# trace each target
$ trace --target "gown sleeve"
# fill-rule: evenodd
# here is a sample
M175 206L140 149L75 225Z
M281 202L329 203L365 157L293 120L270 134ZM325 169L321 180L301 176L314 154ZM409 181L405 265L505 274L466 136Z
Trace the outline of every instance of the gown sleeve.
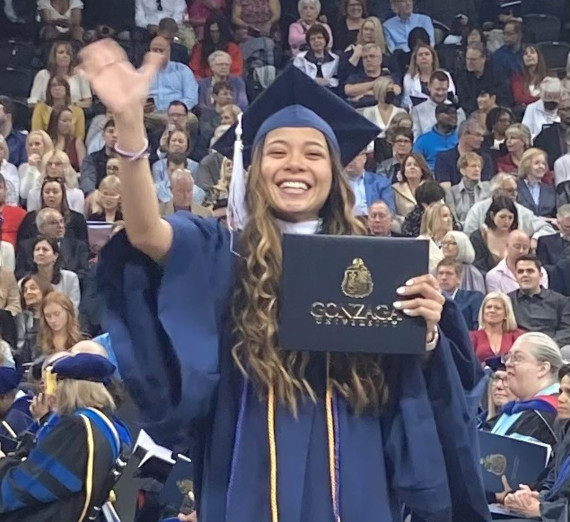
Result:
M225 324L224 317L231 289L232 266L228 232L215 220L208 220L194 216L186 212L178 212L168 218L173 230L173 243L163 267L157 264L130 244L124 232L116 235L103 250L98 271L98 286L104 300L104 307L102 323L105 331L109 332L121 375L130 394L139 409L143 426L158 443L173 449L181 446L186 447L186 438L194 422L209 415L219 379L219 340Z

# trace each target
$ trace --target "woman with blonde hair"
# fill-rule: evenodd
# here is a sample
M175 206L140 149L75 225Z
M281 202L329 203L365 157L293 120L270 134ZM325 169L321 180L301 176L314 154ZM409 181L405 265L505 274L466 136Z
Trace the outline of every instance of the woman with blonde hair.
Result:
M442 203L433 203L426 208L423 215L421 223L420 234L417 239L429 241L429 269L430 273L434 273L439 262L445 258L440 247L443 239L453 228L453 219L451 211L449 207Z
M403 91L402 106L411 111L414 105L421 103L429 98L429 83L432 73L439 68L439 61L438 56L433 47L428 44L419 44L413 51L409 68L404 77L403 84ZM443 70L448 77L449 81L448 93L455 95L455 86L452 77L447 71Z
M28 192L27 203L27 211L38 211L41 207L41 187L46 179L55 179L64 181L66 189L66 197L69 208L73 211L83 213L85 197L83 193L78 187L78 174L73 168L66 153L60 150L50 150L42 158L40 166L39 176Z
M455 261L462 264L462 277L460 289L470 291L478 291L484 294L486 293L486 287L484 278L479 270L472 264L475 260L475 251L468 236L464 232L452 230L447 233L441 242L441 247L444 257Z
M28 133L26 140L26 148L28 161L20 165L18 169L20 180L20 198L27 201L29 192L34 187L42 185L40 181L43 157L54 149L53 142L47 133L42 130L36 130Z
M480 308L478 318L479 329L469 333L475 353L479 361L483 362L491 357L502 356L509 351L517 338L525 332L518 327L510 299L506 294L499 292L490 292L485 297Z
M0 472L0 486L6 495L0 502L4 520L25 520L29 522L44 520L86 520L91 517L90 513L98 514L110 493L109 477L117 471L117 459L122 459L128 454L132 441L128 428L115 415L117 405L106 387L117 368L103 355L88 353L78 353L51 360L45 367L42 377L45 387L45 393L53 404L54 417L48 429L43 429L35 444L26 457L2 455L3 466ZM34 404L35 414L50 413L48 407L37 408L37 399ZM31 496L28 491L43 492Z
M37 346L45 356L56 352L67 351L71 349L75 344L83 339L80 329L75 306L67 295L58 291L52 291L45 296L40 307L39 322L39 328L37 340Z
M98 189L90 195L86 203L86 211L87 221L101 221L111 223L123 219L121 209L121 194L120 190L121 186L120 179L117 175L107 175L101 182Z
M508 127L505 133L505 142L508 153L496 159L496 165L497 172L501 172L517 176L520 162L525 151L531 147L532 142L532 138L529 128L522 124L517 123Z
M208 449L199 442L193 452L204 463L197 477L203 510L198 513L199 522L253 521L266 512L266 519L299 520L308 513L312 522L327 522L342 509L343 519L365 521L392 519L391 491L403 484L397 470L406 469L406 502L428 519L441 513L442 503L424 492L442 491L446 512L460 493L454 475L465 480L480 467L468 450L460 473L446 471L445 462L459 458L460 447L470 447L466 439L475 440L466 406L446 404L445 422L454 435L441 441L428 391L451 398L464 395L461 376L467 378L469 390L480 382L470 348L457 336L452 350L443 330L450 324L441 320L442 331L434 334L445 302L431 275L418 275L396 293L421 297L395 303L395 309L426 320L428 350L438 345L426 366L425 357L391 358L368 354L301 352L279 348L279 322L284 232L302 234L315 243L316 233L365 236L365 227L353 215L355 199L342 168L373 138L378 129L294 67L279 76L263 95L264 102L244 114L244 147L251 151L249 174L232 178L232 189L244 189L243 195L230 203L231 232L217 221L200 219L185 211L161 220L148 162L142 109L148 96L148 87L163 58L150 56L145 67L137 72L117 44L104 40L85 48L83 67L101 101L116 113L126 233L115 235L99 260L100 286L107 312L104 327L112 337L121 373L139 408L158 443L173 443L174 426L194 427L208 437ZM481 486L471 483L467 511L486 517L487 507ZM292 489L298 470L312 470L310 480ZM429 414L418 429L416 412L419 398ZM252 472L259 478L260 489L251 487ZM335 113L336 131L324 118ZM145 287L145 299L134 299L131 290L139 293ZM341 507L335 483L342 496Z
M377 126L381 131L377 138L382 138L386 137L386 131L391 124L395 116L406 111L394 105L395 100L401 93L401 89L390 77L382 76L373 83L373 92L378 104L372 107L363 108L362 115Z
M552 173L549 172L548 161L546 152L537 148L531 148L524 152L519 165L517 187L518 191L517 202L530 210L537 216L548 218L554 218L556 215L556 192L554 187L544 182L545 178L552 178Z

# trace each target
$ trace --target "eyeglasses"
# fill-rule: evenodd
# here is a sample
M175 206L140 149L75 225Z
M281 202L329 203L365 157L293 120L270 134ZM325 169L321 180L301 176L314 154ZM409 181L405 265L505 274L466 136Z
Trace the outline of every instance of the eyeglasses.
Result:
M447 240L449 241L443 241L441 242L441 246L457 246L457 242L455 241Z
M491 381L495 384L499 382L501 382L504 386L507 382L507 376L502 376L497 374L493 374L491 377Z
M525 359L524 355L523 355L519 353L510 353L503 355L501 358L501 362L506 365L507 364L516 365L521 364L525 362L528 362L528 359Z

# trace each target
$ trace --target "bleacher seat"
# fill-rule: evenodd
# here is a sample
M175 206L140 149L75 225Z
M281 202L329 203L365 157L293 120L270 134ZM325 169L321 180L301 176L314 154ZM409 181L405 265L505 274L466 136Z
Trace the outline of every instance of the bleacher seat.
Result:
M14 127L21 130L29 130L31 127L31 111L29 107L26 99L19 99L13 98L12 100L14 104L15 109L14 120Z
M435 48L439 61L440 67L446 70L451 74L455 74L458 45L453 44L438 44Z
M12 97L25 99L29 96L34 76L34 71L30 68L0 67L0 94Z
M436 20L433 20L434 31L435 35L435 45L442 44L445 39L450 33L450 28L444 24Z
M565 73L567 64L568 55L570 52L570 44L563 42L542 42L536 45L541 51L545 59L546 64L548 68L558 73Z
M559 39L561 28L561 23L560 19L552 15L540 14L530 14L523 17L523 20L525 31L534 42L545 42Z
M0 66L2 67L25 68L30 67L34 62L36 58L35 48L33 42L29 41L13 39L0 41Z

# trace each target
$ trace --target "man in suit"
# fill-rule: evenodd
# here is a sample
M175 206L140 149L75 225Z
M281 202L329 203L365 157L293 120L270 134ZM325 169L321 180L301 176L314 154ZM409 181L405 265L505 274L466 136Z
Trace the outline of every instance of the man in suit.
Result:
M368 219L367 226L368 224L369 235L377 237L402 237L402 235L392 231L393 219L393 213L389 207L385 202L380 200L374 202L369 206L368 213Z
M559 207L557 214L557 222L560 232L555 234L546 235L539 238L537 245L537 256L544 266L554 265L558 263L561 259L570 257L570 204L566 204Z
M364 216L368 215L368 209L371 204L379 200L384 201L393 214L395 211L395 207L391 181L385 176L370 172L365 171L365 165L367 157L366 151L361 151L346 167L344 171L355 197L354 216Z
M459 290L462 276L462 267L460 263L450 259L444 259L438 263L436 270L436 277L441 288L447 296L456 302L461 311L469 330L476 330L478 327L478 314L484 298L483 293L476 291Z
M62 268L76 273L81 282L89 270L88 258L89 254L88 247L84 241L79 241L73 238L65 237L65 222L62 215L58 210L47 207L38 211L36 219L36 225L40 234L58 241L60 248L60 255L62 259ZM18 246L16 256L16 263L15 274L18 279L22 278L33 269L33 247L35 239L33 238L21 242Z

